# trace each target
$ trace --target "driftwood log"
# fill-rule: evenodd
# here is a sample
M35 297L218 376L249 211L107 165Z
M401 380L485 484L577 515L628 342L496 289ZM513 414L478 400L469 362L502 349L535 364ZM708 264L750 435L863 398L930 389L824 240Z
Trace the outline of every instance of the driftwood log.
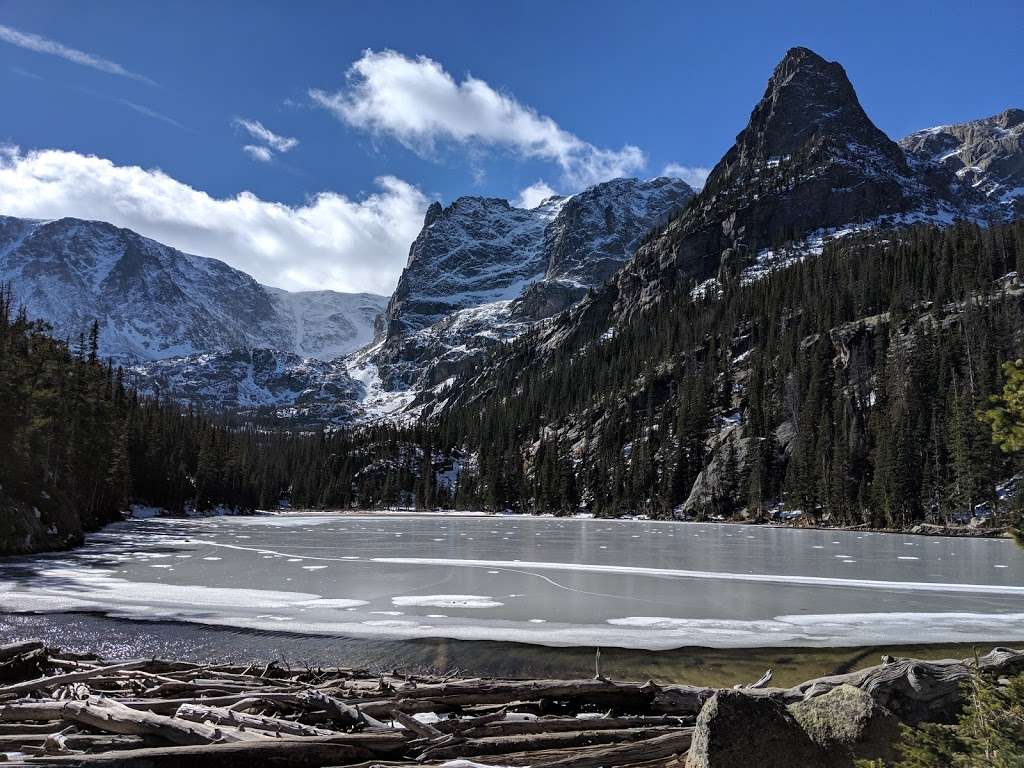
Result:
M151 660L112 663L92 656L75 656L31 642L0 646L0 671L7 671L0 689L0 752L10 765L97 766L284 767L437 765L462 758L484 765L542 768L667 768L684 765L698 711L720 689L649 682L616 682L601 676L586 680L488 680L371 673L347 669L289 669L274 663L244 666L207 665ZM885 657L879 665L844 674L823 677L788 688L772 688L770 672L752 684L739 686L739 694L789 704L816 698L842 685L855 686L907 723L948 719L961 705L961 684L975 672L975 660L920 661ZM1024 671L1024 652L999 647L977 660L981 670L1004 676Z

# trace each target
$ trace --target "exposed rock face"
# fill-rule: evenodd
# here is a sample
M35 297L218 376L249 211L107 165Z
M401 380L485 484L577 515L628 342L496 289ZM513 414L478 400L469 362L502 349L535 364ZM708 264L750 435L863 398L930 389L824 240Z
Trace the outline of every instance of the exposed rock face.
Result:
M727 468L732 452L732 460L740 476L749 456L757 444L754 439L743 437L739 426L729 426L713 442L711 459L695 480L690 492L682 507L683 512L690 514L703 510L711 509L713 501L723 495Z
M187 254L112 224L68 218L43 222L0 216L0 281L11 282L17 301L25 305L30 316L51 322L57 335L77 338L95 319L101 322L101 353L125 360L151 360L244 347L268 347L298 354L328 358L347 353L371 340L374 316L383 308L384 298L367 294L342 294L329 291L292 293L262 286L247 275L217 260Z
M423 229L410 248L409 260L386 310L385 331L389 339L428 327L458 310L517 297L524 287L544 273L544 261L541 248L545 226L553 219L565 200L555 197L532 209L516 209L503 199L462 197L443 210L437 202L428 209Z
M530 286L516 302L513 311L516 315L536 320L552 316L567 308L584 296L588 288L597 287L612 277L637 247L641 238L655 225L666 220L684 206L693 196L693 190L683 182L665 177L648 180L618 179L593 186L566 200L555 218L545 229L542 253L546 260L546 268L542 279Z
M782 703L766 697L755 697L739 691L720 691L704 704L698 717L686 763L687 768L809 768L820 768L836 765L827 752L811 740L794 717Z
M566 309L613 275L634 251L640 238L655 224L664 220L694 196L691 187L679 180L662 177L646 181L619 179L596 185L570 198L550 198L532 210L518 209L501 199L463 197L445 209L435 202L428 210L423 230L411 246L409 261L379 329L379 345L368 355L379 368L386 389L428 389L468 369L494 345L514 339L538 322Z
M899 720L887 710L877 704L869 694L856 687L844 684L820 696L789 705L789 711L814 742L838 759L841 755L845 755L851 768L856 760L883 760L888 764L897 761L895 746L900 736Z
M964 185L976 190L1007 208L1010 215L1024 216L1024 110L1011 108L995 116L953 125L940 126L916 132L900 140L900 145L918 162L940 166L952 171Z

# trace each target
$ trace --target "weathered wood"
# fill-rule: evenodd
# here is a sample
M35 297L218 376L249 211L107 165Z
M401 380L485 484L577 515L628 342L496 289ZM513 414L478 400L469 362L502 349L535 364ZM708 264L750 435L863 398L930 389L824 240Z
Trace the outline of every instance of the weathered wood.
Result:
M435 685L428 685L397 691L394 699L359 701L361 709L374 715L387 715L393 708L408 713L486 704L503 705L518 701L554 700L575 705L614 706L635 712L648 710L659 688L652 683L618 683L595 679L571 681L549 680L527 681L494 681L476 680L452 682Z
M392 711L392 717L397 721L405 728L422 737L429 739L437 739L446 736L442 732L430 725L419 721L414 717L397 710Z
M673 730L653 738L628 744L608 745L493 755L482 755L474 758L474 762L506 766L529 766L533 768L622 768L660 761L666 761L674 757L683 755L689 748L692 736L688 730Z
M146 662L131 661L105 667L97 667L90 669L39 678L32 680L0 687L0 695L11 694L17 694L35 691L46 690L73 683L86 681L92 678L115 671L135 668Z
M33 640L0 645L0 662L4 662L27 653L43 649L45 645L40 641Z
M733 687L736 689L743 689L747 690L752 689L757 689L766 687L773 677L773 669L768 669L756 682L748 684L740 684Z
M449 746L429 747L423 753L420 759L447 759L485 755L493 756L520 752L557 749L572 749L602 744L644 741L667 733L692 733L692 729L669 729L665 727L651 728L634 728L582 731L473 738Z
M210 723L273 733L301 736L327 736L336 735L336 732L292 721L261 715L247 714L223 708L204 706L196 704L184 704L177 710L176 718L201 723Z
M244 733L231 728L214 727L138 710L134 710L107 698L96 698L88 701L44 702L19 703L0 706L0 720L10 721L21 720L45 720L62 719L80 723L94 729L117 734L158 736L174 744L191 745L265 738L257 734Z
M495 712L477 717L459 718L454 718L439 722L436 727L443 732L450 733L463 733L471 730L480 729L492 723L504 721L507 710L503 708Z
M283 702L298 705L302 703L297 694L289 693L261 693L257 688L247 693L224 696L200 697L196 696L168 699L130 698L122 699L121 703L130 708L162 714L173 715L182 704L190 703L214 706L229 706L244 700L254 698L274 702Z
M686 727L692 724L692 719L688 718L689 722L680 722L679 718L663 716L645 717L637 717L580 719L576 718L540 718L535 720L491 722L482 726L467 725L456 730L445 727L445 731L455 732L476 738L495 736L547 733L650 727ZM455 719L437 724L440 729L448 722L458 724L463 721Z
M387 728L385 724L368 714L358 705L351 705L322 691L313 690L302 693L301 700L320 707L326 711L340 722L355 725L360 724L375 728Z
M366 759L363 765L399 765L465 758L484 764L546 768L669 768L682 765L680 756L689 745L693 717L718 688L613 682L606 679L529 681L462 679L330 670L293 670L274 664L250 668L191 664L153 660L112 664L90 656L57 656L55 651L36 647L11 659L36 659L24 667L26 675L53 674L0 687L7 698L29 693L41 697L0 703L0 747L35 755L29 762L56 765L246 766L340 765ZM856 686L908 722L945 716L961 704L961 683L974 671L974 660L923 661L886 658L881 665L842 675L827 676L788 688L769 688L770 672L753 684L739 686L744 697L773 699L786 704L813 698L844 684ZM981 669L1005 676L1024 669L1024 652L998 648L980 659ZM435 723L422 722L411 715L421 712L447 713ZM187 696L170 698L158 694L187 692ZM384 725L389 718L403 728ZM91 732L75 732L74 723Z
M123 752L110 752L92 755L27 758L24 763L31 765L39 764L72 768L224 768L319 768L325 766L340 766L371 760L374 756L372 752L362 746L322 741L307 742L287 740L264 741L141 749Z
M6 723L0 723L0 736L5 736L24 734L47 734L56 732L62 729L66 724L60 721L51 721L53 722L31 723L26 722Z
M134 749L152 746L167 746L164 741L155 737L128 735L74 733L61 736L71 749L92 750ZM26 733L19 735L8 735L0 736L0 751L17 751L20 746L27 745L44 745L48 739L57 734L36 734Z

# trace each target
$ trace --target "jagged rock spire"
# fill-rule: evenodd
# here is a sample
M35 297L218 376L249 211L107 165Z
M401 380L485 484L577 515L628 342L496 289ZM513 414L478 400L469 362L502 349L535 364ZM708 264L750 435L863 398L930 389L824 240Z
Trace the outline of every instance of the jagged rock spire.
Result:
M750 168L792 156L827 141L837 144L858 145L875 149L899 167L905 163L897 145L872 123L864 111L845 71L838 62L829 62L808 48L796 47L789 50L773 71L762 98L754 108L747 126L738 134L735 144L715 167L707 182L706 189L716 189Z

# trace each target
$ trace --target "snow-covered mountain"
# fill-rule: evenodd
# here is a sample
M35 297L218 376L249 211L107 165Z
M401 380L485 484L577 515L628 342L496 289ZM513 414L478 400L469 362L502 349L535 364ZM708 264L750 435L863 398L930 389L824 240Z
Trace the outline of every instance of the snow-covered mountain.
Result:
M679 179L615 179L525 210L499 198L461 197L449 205L431 204L392 297L324 291L292 293L265 286L221 262L184 253L110 224L72 219L39 222L0 216L0 282L9 282L31 315L50 321L59 335L74 338L99 318L103 351L129 363L138 385L214 407L269 410L284 415L335 421L403 417L467 397L490 351L533 330L544 350L569 348L626 321L682 288L707 296L727 275L754 280L776 267L818 251L827 240L857 231L920 221L948 224L962 217L981 221L1024 216L1024 110L1010 109L987 119L926 129L895 143L870 121L842 67L804 48L794 48L779 62L747 124L713 170L699 195Z
M363 397L363 386L350 377L340 360L326 361L271 349L256 348L202 353L181 357L149 361L130 366L127 372L130 382L145 394L168 394L180 400L200 404L206 408L244 413L260 412L303 422L348 422L359 415L358 401Z
M422 231L411 245L409 259L386 310L384 328L388 338L426 328L458 310L517 297L525 287L543 274L545 262L541 250L546 225L554 218L565 202L562 198L552 198L531 209L514 208L507 200L497 198L461 197L446 208L435 202L428 209Z
M73 338L86 331L93 320L100 320L102 352L123 361L147 361L237 349L266 348L326 360L352 351L371 340L374 320L386 304L383 296L325 291L292 293L261 285L248 275L217 260L187 254L128 230L103 222L67 218L50 221L39 221L0 216L0 282L10 283L19 303L26 305L29 315L50 321L58 335Z
M994 116L958 124L939 126L916 132L900 140L899 144L916 161L941 166L952 171L961 182L1007 208L1012 215L1024 215L1024 110L1011 108Z
M805 48L792 48L779 62L735 143L715 165L699 195L665 223L656 227L610 280L589 293L566 312L538 327L530 353L500 355L492 361L496 369L513 376L506 361L528 359L541 366L557 353L563 359L601 334L610 334L685 288L693 295L713 295L725 278L737 277L743 282L758 279L774 268L820 252L825 242L856 232L923 222L944 225L963 219L986 222L1024 214L1005 202L1021 184L1020 111L1011 109L994 118L916 133L900 146L876 127L865 113L843 67ZM468 401L491 390L487 381L492 369L477 369L453 381L436 400L441 406Z
M694 196L693 190L681 180L662 177L644 181L620 178L597 185L568 198L551 197L532 209L514 208L506 199L462 197L446 208L435 202L427 212L423 229L412 245L408 263L384 315L377 344L350 360L350 373L378 380L383 390L406 394L435 388L480 360L494 345L517 338L535 324L567 308L610 277L631 256L641 237L656 223L665 219ZM366 372L376 366L379 375Z

